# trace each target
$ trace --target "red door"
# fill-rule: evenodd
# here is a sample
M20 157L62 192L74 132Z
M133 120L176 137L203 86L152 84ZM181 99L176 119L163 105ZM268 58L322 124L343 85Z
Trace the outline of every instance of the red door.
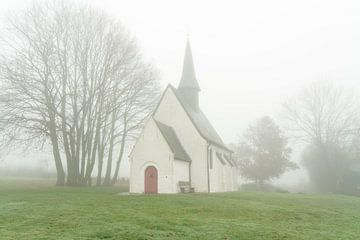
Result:
M153 194L158 192L158 181L157 170L154 166L150 166L146 168L145 173L145 193L148 194Z

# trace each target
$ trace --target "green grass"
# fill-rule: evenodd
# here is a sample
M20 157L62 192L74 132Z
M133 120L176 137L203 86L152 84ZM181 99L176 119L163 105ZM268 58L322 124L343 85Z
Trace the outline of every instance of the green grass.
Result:
M336 195L316 195L246 192L213 194L155 195L121 196L117 194L124 189L116 188L64 188L54 187L39 180L18 180L0 178L0 239L144 239L307 239L360 239L360 198Z

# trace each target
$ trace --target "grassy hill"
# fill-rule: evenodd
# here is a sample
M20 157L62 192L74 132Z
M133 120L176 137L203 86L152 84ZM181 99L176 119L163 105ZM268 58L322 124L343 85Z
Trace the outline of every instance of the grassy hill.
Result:
M181 239L337 239L360 239L360 198L335 195L316 195L246 192L214 194L154 195L123 196L117 194L123 190L119 188L59 188L50 186L42 181L5 179L0 179L0 239Z

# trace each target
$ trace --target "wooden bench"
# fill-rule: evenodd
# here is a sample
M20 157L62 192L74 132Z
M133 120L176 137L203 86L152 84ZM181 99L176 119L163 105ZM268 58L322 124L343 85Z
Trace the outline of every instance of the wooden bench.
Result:
M179 181L179 184L178 182L180 189L181 193L194 193L194 188L190 186L190 182L186 181Z

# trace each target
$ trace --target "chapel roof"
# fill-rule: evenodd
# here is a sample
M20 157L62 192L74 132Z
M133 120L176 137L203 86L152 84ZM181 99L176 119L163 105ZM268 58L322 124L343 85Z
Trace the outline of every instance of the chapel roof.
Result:
M233 167L234 165L234 163L231 158L226 155L223 155L223 156L225 159L230 165L231 166Z
M210 122L200 108L198 110L194 110L187 102L182 96L182 95L178 93L178 90L173 87L173 86L169 84L169 86L175 94L185 111L196 128L201 136L206 140L211 143L227 150L230 151L227 147L223 142L221 138L216 131Z
M161 133L165 139L174 154L175 159L184 161L191 162L191 159L185 150L175 132L173 128L160 122L155 120L155 122L157 125Z
M224 143L221 138L216 131L198 105L198 100L196 103L197 106L194 109L194 105L189 99L189 94L197 96L198 92L200 88L196 78L191 49L189 39L187 40L184 59L182 76L179 85L177 89L170 84L167 86L172 90L175 95L190 119L197 130L202 137L211 144L215 145L224 149L228 151L232 152ZM161 98L158 107L162 100ZM156 108L154 114L157 110ZM163 95L164 96L166 90Z
M216 153L217 157L220 161L222 164L222 165L226 165L226 163L221 154L217 152Z

